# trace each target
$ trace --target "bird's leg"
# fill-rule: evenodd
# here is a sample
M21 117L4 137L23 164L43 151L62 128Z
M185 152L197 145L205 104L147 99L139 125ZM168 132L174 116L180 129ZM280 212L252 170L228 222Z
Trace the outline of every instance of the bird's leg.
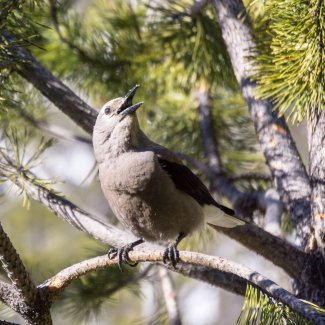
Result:
M110 248L108 252L108 255L109 259L114 259L117 255L118 259L118 266L121 271L122 271L122 263L124 262L133 267L134 267L139 263L135 262L132 262L129 257L128 254L134 247L143 243L144 243L144 239L142 238L135 241L120 248Z
M185 234L181 232L178 236L176 240L171 244L167 247L163 255L163 262L166 263L169 261L171 262L173 267L176 269L176 265L179 261L179 252L177 249L177 247L181 240L187 236Z

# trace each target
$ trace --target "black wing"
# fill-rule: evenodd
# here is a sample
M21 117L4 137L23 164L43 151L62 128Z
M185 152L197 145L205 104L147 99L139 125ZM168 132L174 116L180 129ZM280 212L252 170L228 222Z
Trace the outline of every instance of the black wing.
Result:
M234 211L231 209L219 204L214 200L206 186L202 182L189 168L184 165L174 162L169 161L161 158L157 158L161 166L167 173L173 181L177 189L178 189L186 193L196 200L200 205L213 205L217 207L230 216L234 216Z

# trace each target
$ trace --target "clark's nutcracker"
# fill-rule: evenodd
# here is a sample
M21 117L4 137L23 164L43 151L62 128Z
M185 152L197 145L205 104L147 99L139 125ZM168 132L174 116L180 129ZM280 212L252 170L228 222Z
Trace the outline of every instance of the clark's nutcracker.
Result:
M187 167L182 162L173 152L149 139L140 128L136 113L136 111L143 103L132 104L132 100L138 87L138 84L129 91L125 97L113 99L105 104L99 112L93 132L93 143L95 155L99 168L99 178L103 192L112 210L121 223L140 239L120 249L111 249L109 253L110 259L118 255L120 267L122 261L130 263L128 252L145 240L158 242L174 240L166 250L164 256L164 263L168 260L175 266L179 258L177 247L182 238L191 233L202 225L204 221L203 205L214 205L216 215L215 224L222 227L235 227L246 223L234 215L234 211L216 202L200 179Z

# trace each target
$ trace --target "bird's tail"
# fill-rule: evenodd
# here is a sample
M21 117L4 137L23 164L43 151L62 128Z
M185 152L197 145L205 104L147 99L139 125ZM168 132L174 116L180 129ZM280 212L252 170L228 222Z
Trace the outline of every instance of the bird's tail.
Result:
M215 205L217 212L217 218L215 218L211 224L207 223L212 226L217 226L227 228L233 228L239 226L245 225L246 223L245 221L240 218L236 217L234 211L231 209L217 203Z

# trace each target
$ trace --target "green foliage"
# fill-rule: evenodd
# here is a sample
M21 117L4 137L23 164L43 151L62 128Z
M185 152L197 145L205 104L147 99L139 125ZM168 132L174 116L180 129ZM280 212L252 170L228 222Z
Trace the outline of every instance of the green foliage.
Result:
M94 318L99 318L102 308L107 307L107 303L114 303L112 296L123 288L127 289L138 296L140 291L138 282L141 278L136 279L137 270L123 265L123 273L117 267L101 270L97 270L86 275L76 280L66 289L56 305L57 308L71 317L75 320L75 324L79 324L83 322L87 323Z
M28 195L25 189L26 182L32 183L38 186L41 186L49 190L54 191L52 187L54 180L47 180L36 177L31 170L40 164L42 159L42 155L46 149L47 149L56 141L52 138L47 140L43 137L39 141L33 154L26 155L28 141L31 138L27 131L23 129L18 132L15 128L5 133L5 138L4 140L5 146L0 148L0 184L10 180L11 184L8 188L9 191L13 185L20 184L20 194L24 195L23 205L29 207Z
M216 18L213 10L209 7L205 11L199 12L193 17L190 11L193 1L168 1L164 2L156 1L150 4L152 17L149 24L156 41L161 47L161 51L164 55L164 65L168 67L174 78L181 86L190 91L202 79L207 80L211 87L222 84L228 87L236 88L236 84L227 52L222 39L220 27L216 22Z
M324 45L325 37L325 3L321 0L308 1L304 0L267 0L265 4L264 13L255 26L258 43L258 54L256 58L259 65L258 70L259 93L262 98L270 97L281 115L288 111L292 121L301 122L305 117L309 117L312 111L321 112L325 106L325 49Z
M245 300L242 310L237 322L237 325L274 325L312 325L313 323L292 310L287 306L281 303L276 301L272 298L268 296L252 286L248 285L246 289Z

